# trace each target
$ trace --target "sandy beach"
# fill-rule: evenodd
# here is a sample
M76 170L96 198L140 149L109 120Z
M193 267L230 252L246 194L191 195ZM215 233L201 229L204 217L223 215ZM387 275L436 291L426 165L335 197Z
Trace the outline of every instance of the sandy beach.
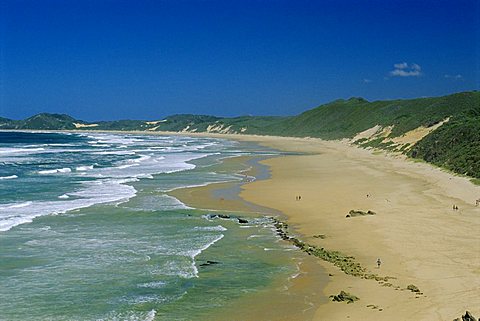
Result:
M306 243L352 256L370 273L392 278L386 282L347 275L332 264L318 259L320 265L329 275L329 281L322 293L327 297L343 290L361 298L356 303L332 302L320 304L314 315L314 320L453 320L469 310L476 316L480 315L480 237L477 232L480 225L480 207L475 207L475 200L480 197L480 186L473 185L467 178L456 176L424 163L413 162L400 156L356 148L345 142L334 142L310 139L251 136L220 135L231 139L252 141L284 151L305 153L302 155L292 155L273 158L263 161L271 169L272 179L256 181L242 186L241 197L247 201L282 212L287 218L290 233ZM350 210L373 211L375 215L346 218ZM407 291L408 285L415 285L420 292ZM379 257L382 263L379 269L376 262ZM323 233L324 238L312 237ZM454 204L460 210L452 210Z

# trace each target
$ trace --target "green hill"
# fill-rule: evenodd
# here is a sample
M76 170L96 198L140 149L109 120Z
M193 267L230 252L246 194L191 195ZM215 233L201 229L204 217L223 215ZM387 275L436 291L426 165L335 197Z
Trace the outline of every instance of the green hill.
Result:
M72 117L68 115L64 114L57 114L41 113L26 119L19 123L18 129L28 129L51 130L55 130L76 129L73 123L77 121Z
M352 98L348 100L338 100L305 112L286 122L283 128L282 134L290 136L308 136L329 139L351 138L360 132L364 131L376 125L384 127L393 126L390 137L396 137L421 126L429 127L448 117L456 115L479 104L480 93L476 92L466 92L442 97L424 98L405 100L397 100L369 102L361 98Z
M0 129L15 129L17 121L1 117L0 118Z
M428 135L413 146L408 155L415 158L420 158L426 161L449 169L455 172L478 178L480 178L480 105L453 119Z

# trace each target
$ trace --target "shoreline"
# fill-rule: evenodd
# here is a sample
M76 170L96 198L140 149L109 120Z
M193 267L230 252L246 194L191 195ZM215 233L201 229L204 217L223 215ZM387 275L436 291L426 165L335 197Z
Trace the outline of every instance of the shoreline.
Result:
M393 281L383 282L347 275L330 263L322 261L321 266L333 276L324 291L325 296L336 295L342 290L360 297L360 301L350 304L330 302L319 307L314 320L368 320L381 318L387 320L452 320L469 310L475 315L479 314L480 300L476 292L480 286L480 257L478 253L480 238L472 232L478 230L480 223L480 208L474 206L474 201L480 194L480 187L472 184L468 179L452 175L430 165L410 162L398 157L380 155L338 142L328 142L315 139L298 139L263 137L259 143L282 150L311 153L306 155L278 157L263 162L271 167L272 178L266 181L254 182L245 186L240 196L251 202L281 210L288 218L287 222L301 235L301 239L310 244L351 255L370 273L393 277ZM346 218L350 210L374 211L376 215ZM405 289L411 284L417 286L423 296ZM380 270L376 266L377 257L383 261ZM461 211L452 211L452 204L459 206ZM326 234L324 239L312 237L319 234ZM295 201L295 195L302 195L302 201Z
M267 287L237 299L209 316L209 320L225 320L225 316L233 320L255 321L260 320L311 320L319 304L328 300L319 289L327 283L327 275L316 258L307 256L295 250L292 245L291 250L295 251L295 255L289 255L299 271L287 278L278 277ZM178 188L167 193L189 206L202 210L228 212L241 215L245 219L271 218L273 223L278 221L272 217L286 219L284 214L276 210L259 206L244 199L239 196L242 186L252 182L244 181L212 183L202 186ZM237 156L224 159L222 165L229 168L233 167L238 168L241 164L246 170L239 170L239 174L257 177L261 180L268 179L261 174L258 161L266 157L250 155L248 156ZM279 238L277 242L283 242Z
M302 155L290 155L271 158L261 162L269 166L272 173L272 178L243 185L240 196L247 201L281 211L287 218L287 222L306 244L356 257L355 261L365 268L367 274L388 278L379 280L345 274L333 264L319 259L319 264L331 277L323 292L326 297L339 294L343 290L359 297L359 301L352 304L330 302L320 305L313 320L368 320L381 318L387 320L452 320L469 311L478 316L480 301L475 290L480 288L480 257L478 253L480 238L474 233L480 225L480 208L473 205L480 192L480 187L471 183L468 178L453 175L441 169L425 163L417 163L396 155L377 153L338 142L323 141L318 139L228 135L219 135L215 137L254 142L283 151L303 153ZM373 211L375 215L346 218L350 210ZM452 211L452 203L460 207L459 211ZM376 265L377 258L381 258L382 264L378 269ZM417 287L419 292L407 289L410 285ZM295 201L295 195L302 195L302 201ZM313 237L323 234L325 238Z
M345 274L330 263L318 259L319 264L331 277L323 292L324 296L335 295L344 290L359 297L360 301L350 304L331 302L319 306L313 320L369 320L373 319L398 320L453 320L469 310L475 317L479 315L480 298L477 293L480 286L480 238L476 232L480 226L480 207L475 207L474 202L480 195L480 186L475 186L468 178L454 175L430 164L413 162L397 155L372 152L337 141L324 141L319 139L196 133L110 132L114 133L146 135L180 135L250 141L284 151L303 154L275 157L261 162L272 171L272 178L243 185L239 196L248 202L280 211L287 217L287 222L304 241L315 246L351 255L370 272L392 277L396 287L380 284L376 281ZM346 218L350 210L373 211L375 215ZM411 284L419 288L422 295L404 289ZM377 257L383 262L380 268L375 267ZM302 201L295 201L296 195L302 195ZM460 211L452 211L452 205L458 206ZM321 233L326 238L314 238Z

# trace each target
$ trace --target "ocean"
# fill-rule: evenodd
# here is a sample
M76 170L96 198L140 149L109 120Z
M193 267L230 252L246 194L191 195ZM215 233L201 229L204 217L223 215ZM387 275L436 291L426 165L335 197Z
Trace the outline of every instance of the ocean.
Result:
M99 133L0 132L0 320L207 320L223 311L231 311L237 302L255 293L265 292L280 280L287 280L298 274L298 262L302 258L290 246L275 235L271 220L262 214L248 214L248 224L240 224L237 218L243 214L191 208L167 194L172 190L189 186L200 186L218 182L241 181L245 175L221 166L224 159L236 156L268 157L279 153L253 144L211 138Z

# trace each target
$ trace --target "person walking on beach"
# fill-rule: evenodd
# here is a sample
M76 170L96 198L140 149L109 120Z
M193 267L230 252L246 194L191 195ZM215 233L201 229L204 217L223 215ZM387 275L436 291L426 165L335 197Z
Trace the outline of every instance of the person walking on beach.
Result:
M376 264L377 262L377 268L380 268L381 263L382 263L380 259L381 258L377 258Z

